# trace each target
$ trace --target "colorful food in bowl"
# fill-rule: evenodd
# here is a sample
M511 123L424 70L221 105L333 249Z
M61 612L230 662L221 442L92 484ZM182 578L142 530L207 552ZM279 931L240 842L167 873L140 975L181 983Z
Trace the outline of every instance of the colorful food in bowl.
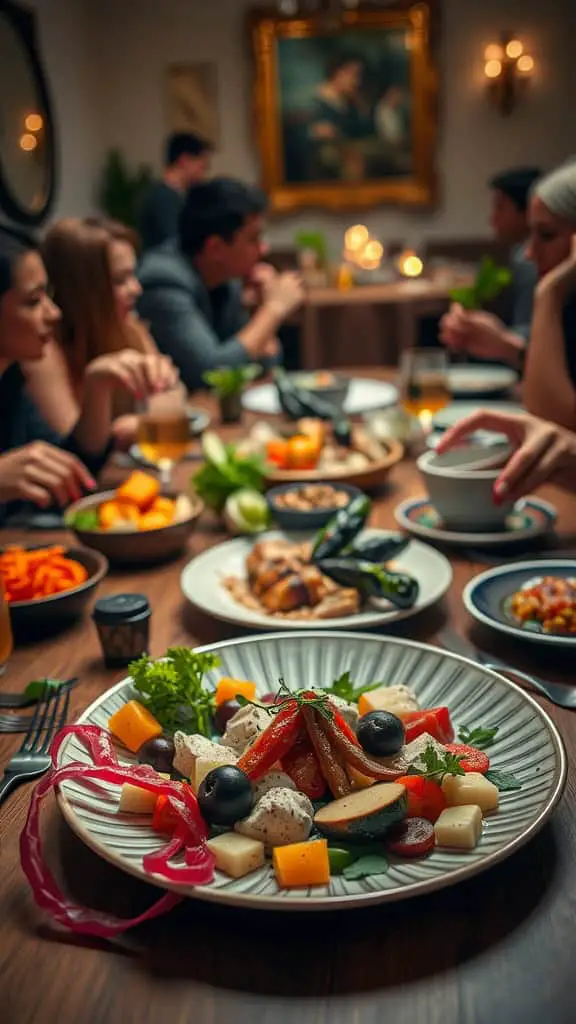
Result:
M529 581L511 596L506 603L508 613L516 623L529 630L567 636L576 636L576 577L570 578L548 576Z
M351 500L362 493L358 488L343 484L306 483L302 484L284 484L269 490L266 496L272 517L279 526L287 530L318 530L327 522L337 509L346 507Z
M234 599L251 610L279 618L321 620L356 614L362 606L373 599L384 600L401 609L411 608L418 598L419 588L417 581L406 574L391 570L387 564L407 546L409 540L405 535L387 534L371 538L360 536L370 509L370 503L366 496L361 494L330 518L323 530L311 541L295 542L281 538L264 539L255 544L246 560L246 576L226 576L222 582Z
M108 570L108 560L101 554L87 548L71 548L61 545L26 547L13 545L0 549L0 574L9 606L12 625L17 629L21 626L37 625L41 622L72 618L81 613Z
M198 497L185 495L171 496L162 493L160 484L156 477L137 470L114 491L91 495L71 505L66 512L66 523L84 543L104 553L113 562L149 562L174 554L182 549L192 528L204 505Z
M247 437L236 446L236 453L241 458L261 458L265 464L267 481L274 483L297 481L336 481L340 479L362 486L372 486L381 481L390 469L403 455L403 448L397 441L379 442L364 426L351 424L346 420L328 423L316 418L304 418L297 421L293 428L282 429L263 422L255 423Z

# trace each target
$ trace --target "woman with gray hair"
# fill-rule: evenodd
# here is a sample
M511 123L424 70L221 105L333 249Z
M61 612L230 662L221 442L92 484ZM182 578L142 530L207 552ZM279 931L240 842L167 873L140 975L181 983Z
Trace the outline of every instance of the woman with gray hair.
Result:
M527 254L536 266L539 280L536 288L531 333L525 368L523 394L526 409L535 415L576 431L576 158L541 179L534 188L530 205L530 237Z

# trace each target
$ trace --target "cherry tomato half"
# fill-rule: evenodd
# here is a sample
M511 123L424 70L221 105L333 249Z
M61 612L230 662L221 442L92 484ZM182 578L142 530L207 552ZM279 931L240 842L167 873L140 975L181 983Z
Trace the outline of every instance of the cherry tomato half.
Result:
M432 780L425 779L420 776L415 775L401 777L395 781L406 786L408 801L407 818L424 818L433 824L447 805L446 798L439 784Z

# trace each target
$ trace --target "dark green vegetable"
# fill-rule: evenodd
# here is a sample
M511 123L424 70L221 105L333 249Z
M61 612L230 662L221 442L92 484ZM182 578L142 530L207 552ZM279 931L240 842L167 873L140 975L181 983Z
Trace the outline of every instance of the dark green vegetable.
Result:
M341 553L345 556L376 563L386 563L401 553L410 543L410 537L400 533L390 531L382 535L370 537L358 537Z
M494 784L502 792L518 790L522 788L522 784L512 773L502 772L498 770L489 769L485 774L485 778Z
M275 380L282 409L290 418L296 419L309 417L335 421L339 415L338 410L332 404L302 388L297 387L289 376L282 369L277 369L275 373Z
M132 683L140 701L154 716L168 733L181 728L189 734L198 733L208 737L212 735L212 722L215 703L213 690L203 688L204 674L220 665L220 660L215 654L197 652L184 647L168 648L163 660L154 660L146 656L132 662L129 667Z
M459 730L458 737L461 743L484 750L489 746L493 745L495 737L498 732L498 727L482 727L470 728L466 726L462 726Z
M368 497L362 494L355 498L344 509L339 509L318 534L313 547L312 556L312 561L316 563L321 559L326 559L338 554L348 545L349 545L364 526L371 507L371 503Z
M78 510L76 513L66 517L66 525L69 525L78 530L83 531L95 531L99 530L99 517L97 508L89 508L91 509Z
M412 577L403 573L391 572L370 562L339 557L314 560L320 571L342 586L356 588L365 600L370 597L387 599L398 608L405 609L412 607L417 599L419 592L419 583Z
M357 880L375 875L388 873L389 863L385 856L375 854L360 858L344 869L343 874L348 881Z
M350 448L352 444L352 426L349 420L345 419L339 419L333 423L333 432L336 443L341 446L346 448Z
M350 850L337 847L329 847L328 854L331 875L339 875L343 874L344 870L352 865L357 858Z

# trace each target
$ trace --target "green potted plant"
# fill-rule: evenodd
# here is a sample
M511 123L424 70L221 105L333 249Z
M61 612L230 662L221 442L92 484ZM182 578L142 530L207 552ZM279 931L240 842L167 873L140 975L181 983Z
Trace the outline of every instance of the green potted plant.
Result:
M219 401L221 423L235 423L240 421L242 412L241 396L244 389L261 371L261 367L256 364L250 364L246 366L218 368L204 373L203 380L208 384Z
M108 217L120 221L133 229L137 229L140 209L145 194L153 179L153 172L149 166L142 164L134 170L130 169L124 156L120 150L114 148L108 154L99 182L97 199L99 207Z
M511 271L507 268L498 267L490 257L485 256L481 263L474 281L470 286L454 288L450 293L451 300L458 303L468 310L475 310L492 301L511 283L512 277Z

